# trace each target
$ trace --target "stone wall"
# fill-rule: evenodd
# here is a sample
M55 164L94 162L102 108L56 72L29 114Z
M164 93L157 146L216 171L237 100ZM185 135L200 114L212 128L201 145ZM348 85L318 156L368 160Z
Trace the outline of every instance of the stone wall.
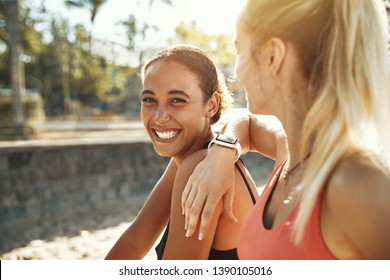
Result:
M121 200L137 194L149 192L163 172L169 159L159 157L154 151L152 145L146 142L87 143L82 141L78 143L56 143L4 148L0 148L0 247L2 247L2 236L10 234L12 230L22 224L31 224L35 221L53 216L63 215L73 210Z
M86 141L80 140L68 141L40 141L18 146L0 147L0 250L7 250L7 242L10 236L23 232L23 227L34 227L37 222L52 217L62 216L78 209L91 209L107 203L116 203L138 194L144 194L149 192L162 174L169 159L156 155L151 143L144 141ZM272 161L268 160L257 155L249 155L244 158L256 182L262 183L272 169Z

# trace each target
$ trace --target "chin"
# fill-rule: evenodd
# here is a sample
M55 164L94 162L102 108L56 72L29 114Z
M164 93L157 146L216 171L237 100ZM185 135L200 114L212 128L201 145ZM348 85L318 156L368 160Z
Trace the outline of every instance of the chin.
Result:
M173 157L173 156L172 154L165 151L160 151L156 149L155 150L156 152L159 156L169 158Z
M155 151L159 156L164 157L172 157L172 154L165 150L166 149L161 149L161 147L160 147L154 143L153 142L153 146Z
M248 109L250 113L255 114L261 114L260 110L257 109L259 108L254 108L253 106L249 105L248 104Z
M173 156L169 154L163 153L158 153L157 151L157 154L161 157L168 158L172 158Z

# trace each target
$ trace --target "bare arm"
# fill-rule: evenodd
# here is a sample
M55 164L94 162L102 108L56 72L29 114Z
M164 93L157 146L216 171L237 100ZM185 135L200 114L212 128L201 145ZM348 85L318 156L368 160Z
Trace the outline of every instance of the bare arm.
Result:
M201 214L200 230L199 231L201 237L205 236L208 230L210 223L210 219L218 202L223 198L223 212L227 219L231 221L235 220L232 210L233 190L231 182L234 182L234 174L233 169L236 151L213 145L210 149L205 160L200 163L196 168L187 183L182 196L182 207L185 214L185 223L186 235L190 236L193 234ZM229 123L223 133L231 135L238 138L243 149L243 153L250 151L255 151L278 161L285 157L287 153L285 142L285 135L283 130L279 121L273 117L250 115L238 117L236 120Z
M171 197L174 179L177 171L177 165L171 160L166 169L163 175L158 182L151 193L134 221L118 240L107 255L105 259L109 260L118 259L142 259L149 251L152 247L166 225L169 218Z
M181 212L181 193L189 177L198 163L204 158L206 151L202 150L188 156L180 165L176 175L172 197L169 232L166 246L164 252L163 259L182 259L186 260L195 259L208 259L208 258L213 241L218 222L219 217L221 213L221 204L219 206L210 219L209 235L204 240L198 240L195 235L190 238L186 238L183 231L184 225L184 218Z

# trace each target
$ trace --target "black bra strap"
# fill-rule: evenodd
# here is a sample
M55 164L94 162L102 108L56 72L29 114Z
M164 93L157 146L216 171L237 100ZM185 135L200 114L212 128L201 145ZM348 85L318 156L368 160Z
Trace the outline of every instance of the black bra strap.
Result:
M251 197L254 204L256 203L256 199L252 191L245 175L238 164L237 163L236 161L235 165L239 171L247 187L248 191L249 192ZM244 163L241 158L239 159L244 165Z

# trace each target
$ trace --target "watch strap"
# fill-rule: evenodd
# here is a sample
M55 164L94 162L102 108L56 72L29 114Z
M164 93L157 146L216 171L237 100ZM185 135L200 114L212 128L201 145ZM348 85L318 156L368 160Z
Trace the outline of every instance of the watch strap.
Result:
M235 159L236 163L242 154L242 148L238 140L236 143L237 144L229 144L224 142L217 139L217 136L213 138L208 145L208 150L212 145L216 144L220 146L236 150L236 161Z

